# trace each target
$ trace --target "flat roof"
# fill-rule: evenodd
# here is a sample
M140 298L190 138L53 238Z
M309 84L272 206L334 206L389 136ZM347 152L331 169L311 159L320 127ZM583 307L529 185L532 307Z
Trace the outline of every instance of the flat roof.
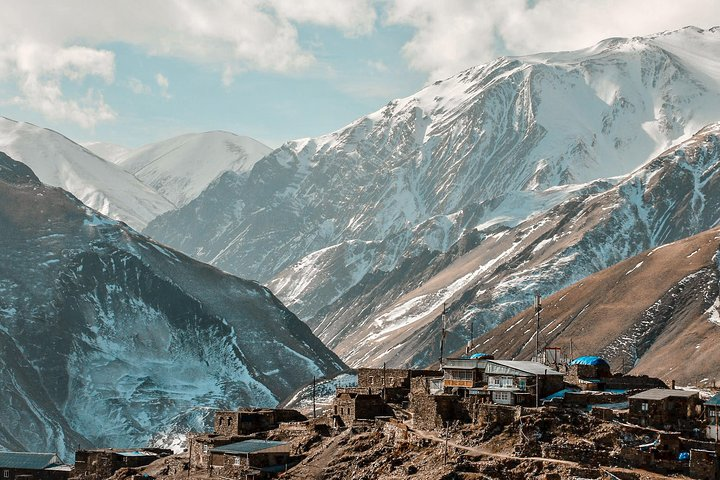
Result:
M288 445L288 443L279 441L259 440L247 440L240 442L234 443L211 449L211 452L219 453L240 454L244 454L257 452L276 447Z
M119 452L114 452L120 455L126 457L158 457L158 455L154 453L150 452L140 451L121 451Z
M40 470L51 467L64 464L55 453L10 452L0 452L0 468L9 468L35 470Z
M675 397L688 398L699 395L699 391L671 389L654 388L629 397L629 399L644 400L660 400L671 397Z
M544 364L538 362L526 361L502 360L487 360L488 368L492 365L499 365L507 368L534 375L558 375L563 376L563 374ZM488 372L486 367L486 373L490 374L495 372Z

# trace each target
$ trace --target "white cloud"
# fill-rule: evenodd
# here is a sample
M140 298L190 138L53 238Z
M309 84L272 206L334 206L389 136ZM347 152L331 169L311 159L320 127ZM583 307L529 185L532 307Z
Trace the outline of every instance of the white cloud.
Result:
M713 26L707 22L720 22L720 3L715 0L689 0L682 2L671 0L538 0L531 5L525 0L445 0L438 2L419 0L392 0L387 5L387 23L391 25L406 25L415 28L414 36L403 46L403 53L412 68L428 73L431 79L443 78L471 66L487 62L504 53L519 55L546 51L571 50L590 46L605 38L616 36L636 36L677 29L689 25L707 28Z
M152 92L152 88L148 85L145 84L140 80L134 77L128 79L127 85L130 90L134 93L140 95L150 95Z
M93 128L98 122L115 119L116 115L112 108L106 104L101 93L91 88L87 89L82 97L77 99L67 98L62 89L62 80L66 79L78 83L90 76L99 77L109 83L114 81L114 54L108 51L76 46L61 48L29 42L18 44L5 44L0 55L0 76L15 79L20 94L9 101L40 112L48 118L70 120L86 128Z
M317 62L312 53L300 46L297 26L303 23L338 29L350 37L372 32L377 14L372 0L310 0L302 2L282 0L127 0L120 2L109 0L48 2L43 0L14 0L5 5L0 20L0 80L14 79L21 93L15 101L45 113L55 109L54 117L63 116L88 126L115 116L98 93L86 89L83 98L70 101L62 93L62 79L81 81L87 77L98 77L109 83L113 83L114 55L98 46L119 43L130 45L150 55L172 57L217 68L225 84L231 83L233 76L248 70L285 73L306 69ZM129 88L143 92L144 86L130 80Z
M169 85L169 81L162 73L157 73L155 76L156 83L160 89L160 95L164 98L168 99L172 96L168 93Z

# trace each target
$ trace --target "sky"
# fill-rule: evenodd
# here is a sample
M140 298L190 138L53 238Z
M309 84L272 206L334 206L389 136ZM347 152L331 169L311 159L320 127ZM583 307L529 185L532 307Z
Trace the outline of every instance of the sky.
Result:
M3 0L0 21L0 115L57 130L77 142L104 141L132 148L185 133L219 130L250 136L274 148L291 139L315 136L335 131L361 116L376 111L393 99L411 95L427 84L500 56L585 48L607 37L645 35L692 25L705 29L720 24L719 0L405 0L91 0Z

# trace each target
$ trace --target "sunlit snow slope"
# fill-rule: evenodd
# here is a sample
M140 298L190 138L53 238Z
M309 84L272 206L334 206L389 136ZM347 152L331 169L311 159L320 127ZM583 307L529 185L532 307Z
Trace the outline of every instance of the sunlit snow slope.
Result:
M155 217L173 208L173 204L157 192L117 166L102 159L59 133L30 124L0 117L0 151L30 166L43 183L66 189L88 206L106 215L122 221L139 230Z
M124 225L87 208L66 191L41 184L29 168L0 153L0 285L0 385L3 395L0 404L0 446L12 450L57 451L69 461L75 448L92 446L135 447L145 445L153 435L173 430L183 432L196 420L194 412L216 407L271 406L316 376L332 375L346 367L265 287L227 274L152 241Z
M258 160L270 152L270 148L251 138L239 136L228 132L213 131L209 132L184 135L144 146L117 157L116 163L147 185L155 189L179 207L184 205L196 197L216 178L225 171L231 171L242 175L247 173Z

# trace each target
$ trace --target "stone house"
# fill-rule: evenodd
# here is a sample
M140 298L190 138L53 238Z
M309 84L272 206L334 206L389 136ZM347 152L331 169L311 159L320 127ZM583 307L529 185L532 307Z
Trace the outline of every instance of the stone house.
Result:
M705 412L706 434L707 438L720 442L720 392L705 402Z
M214 433L227 436L240 435L245 435L270 430L277 427L280 423L285 422L304 421L308 419L296 410L288 409L242 409L235 411L216 411L214 419Z
M57 454L53 453L4 452L0 452L0 478L12 480L18 479L29 480L67 480L70 475L71 468L62 461Z
M219 470L218 474L225 477L236 478L266 478L277 472L283 471L291 462L291 445L285 442L253 439L214 448L210 451L210 464L213 470Z
M701 403L698 391L693 391L656 388L628 397L629 405L628 420L638 425L667 430L675 430L684 431L690 429L688 422L697 420L699 416Z
M529 361L487 360L485 371L488 383L487 389L491 394L492 403L507 405L518 405L532 407L539 404L539 400L564 388L563 374L541 363Z
M367 393L363 393L363 389L359 388L355 389L349 388L347 389L338 389L334 400L333 411L335 418L340 421L342 426L352 426L357 420L369 420L381 416L393 416L392 410L379 394Z
M378 368L360 368L357 370L358 380L358 389L365 389L368 393L381 395L385 401L389 402L398 403L408 400L408 396L410 392L412 380L416 378L429 378L442 376L442 372L437 370L396 369Z
M139 450L129 449L94 449L92 450L78 450L75 454L75 468L73 474L73 478L104 479L110 477L113 473L121 468L135 468L147 465L164 456L171 455L173 451L164 449L143 449Z

